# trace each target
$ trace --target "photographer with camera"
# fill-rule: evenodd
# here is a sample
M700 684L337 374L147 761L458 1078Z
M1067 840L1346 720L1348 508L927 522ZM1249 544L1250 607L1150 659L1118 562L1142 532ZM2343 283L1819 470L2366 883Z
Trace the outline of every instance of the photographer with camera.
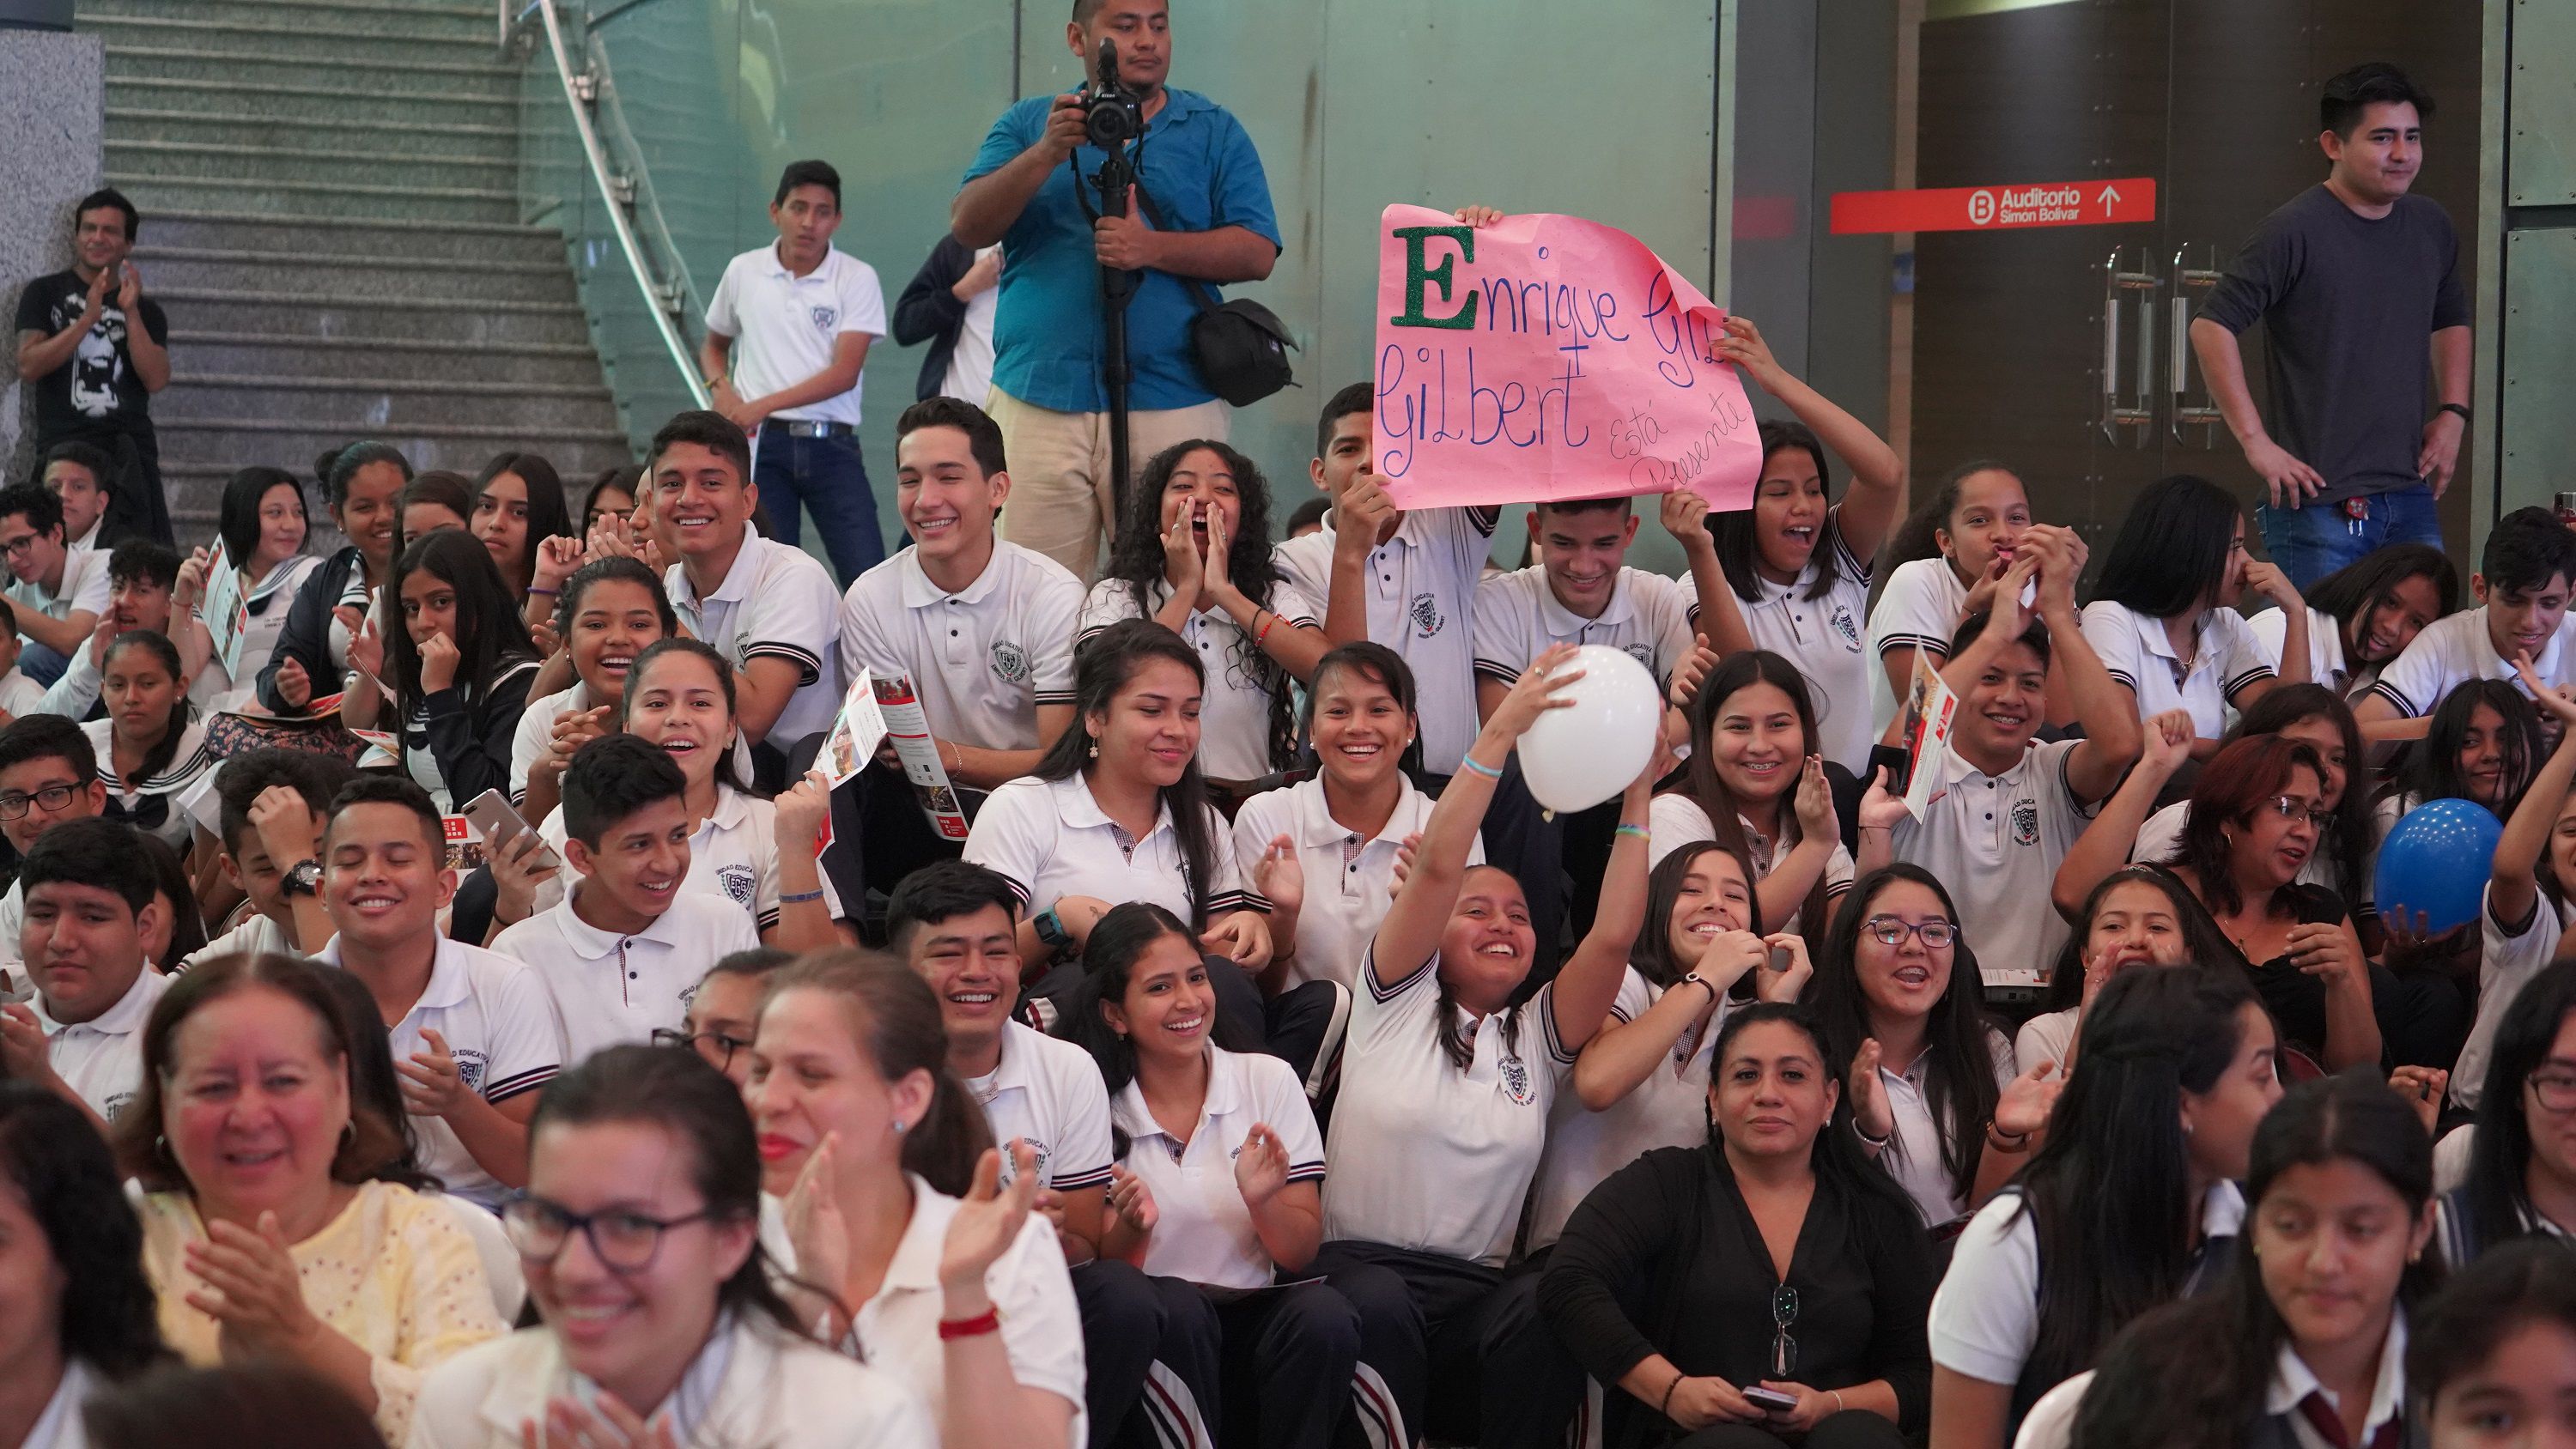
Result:
M1005 538L1047 555L1088 581L1103 528L1114 526L1120 479L1111 463L1115 313L1103 295L1132 284L1124 309L1129 468L1182 439L1227 437L1228 411L1193 352L1192 323L1213 312L1214 285L1267 278L1282 247L1260 158L1236 117L1207 98L1164 84L1171 54L1167 0L1075 0L1066 40L1093 80L1079 92L1021 100L995 122L952 205L952 232L968 247L1002 244L1004 261L995 326L993 388L987 410L1002 430L1015 487L1001 522ZM1100 170L1123 159L1134 168L1137 190L1102 207L1094 191Z

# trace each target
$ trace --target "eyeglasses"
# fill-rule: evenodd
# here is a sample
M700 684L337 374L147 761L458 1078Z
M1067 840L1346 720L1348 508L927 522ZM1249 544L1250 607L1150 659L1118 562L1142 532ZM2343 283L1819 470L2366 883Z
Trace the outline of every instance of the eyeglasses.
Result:
M0 819L17 819L26 816L32 803L49 814L56 812L64 807L79 787L71 785L56 784L43 787L33 792L0 794Z
M2527 1079L2534 1095L2545 1109L2555 1112L2567 1112L2576 1109L2576 1073L2550 1071L2534 1073Z
M1780 1284L1773 1290L1771 1307L1775 1323L1775 1336L1771 1356L1771 1371L1774 1378L1784 1380L1795 1371L1798 1356L1796 1340L1787 1332L1797 1317L1800 1305L1797 1290L1785 1284Z
M12 540L0 541L0 555L15 558L25 555L43 535L31 533Z
M523 1194L506 1203L501 1217L508 1236L523 1260L540 1265L551 1265L560 1255L577 1229L588 1241L591 1251L603 1265L614 1271L639 1271L650 1266L665 1231L716 1217L706 1210L673 1219L659 1219L619 1208L592 1214L576 1214L548 1200Z
M2333 823L2334 818L2331 812L2311 807L2291 796L2275 796L2265 802L2265 808L2281 818L2295 822L2304 819L2314 828L2323 831Z
M704 1032L693 1034L670 1028L656 1028L650 1034L652 1045L687 1048L696 1051L701 1057L722 1070L728 1068L735 1054L751 1047L752 1043L720 1032ZM0 810L5 810L6 800L0 798Z
M1899 946L1911 935L1917 936L1928 949L1938 950L1952 946L1956 936L1956 927L1948 920L1936 917L1917 923L1909 923L1896 916L1883 914L1869 918L1863 926L1873 938L1884 945Z

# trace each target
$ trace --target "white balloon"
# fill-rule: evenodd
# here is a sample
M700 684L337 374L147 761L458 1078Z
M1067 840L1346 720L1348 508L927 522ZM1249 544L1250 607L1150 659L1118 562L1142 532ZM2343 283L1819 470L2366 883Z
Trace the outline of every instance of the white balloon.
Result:
M1575 700L1572 706L1544 711L1517 743L1522 769L1530 793L1544 808L1562 813L1583 810L1619 795L1648 765L1663 715L1663 700L1650 671L1628 654L1602 644L1580 646L1564 669L1582 669L1583 674L1556 697Z

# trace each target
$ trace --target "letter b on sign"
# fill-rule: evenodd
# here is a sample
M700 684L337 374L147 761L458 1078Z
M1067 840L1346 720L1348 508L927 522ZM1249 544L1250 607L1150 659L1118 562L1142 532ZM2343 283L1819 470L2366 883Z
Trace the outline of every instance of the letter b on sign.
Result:
M1388 319L1393 326L1464 330L1473 328L1479 297L1470 290L1457 312L1445 317L1430 317L1424 311L1427 287L1436 284L1444 301L1454 295L1453 274L1456 261L1474 261L1474 232L1469 226L1398 227L1393 234L1406 245L1405 311ZM1432 237L1448 237L1459 246L1459 257L1443 259L1436 267L1426 266L1427 241Z
M1984 226L1993 222L1996 211L1995 197L1990 190L1978 189L1968 198L1968 216L1973 225Z

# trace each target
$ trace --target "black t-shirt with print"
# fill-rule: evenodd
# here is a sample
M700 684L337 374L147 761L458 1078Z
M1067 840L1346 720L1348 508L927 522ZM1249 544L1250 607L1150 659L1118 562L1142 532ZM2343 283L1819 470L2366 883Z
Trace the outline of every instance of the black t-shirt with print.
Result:
M99 319L63 365L34 384L37 437L43 440L105 430L140 430L149 427L148 394L134 369L127 342L128 320L111 295ZM32 281L20 295L14 330L54 336L77 320L86 306L89 284L75 271L67 270ZM148 295L139 301L138 310L152 340L166 345L168 330L165 315Z

